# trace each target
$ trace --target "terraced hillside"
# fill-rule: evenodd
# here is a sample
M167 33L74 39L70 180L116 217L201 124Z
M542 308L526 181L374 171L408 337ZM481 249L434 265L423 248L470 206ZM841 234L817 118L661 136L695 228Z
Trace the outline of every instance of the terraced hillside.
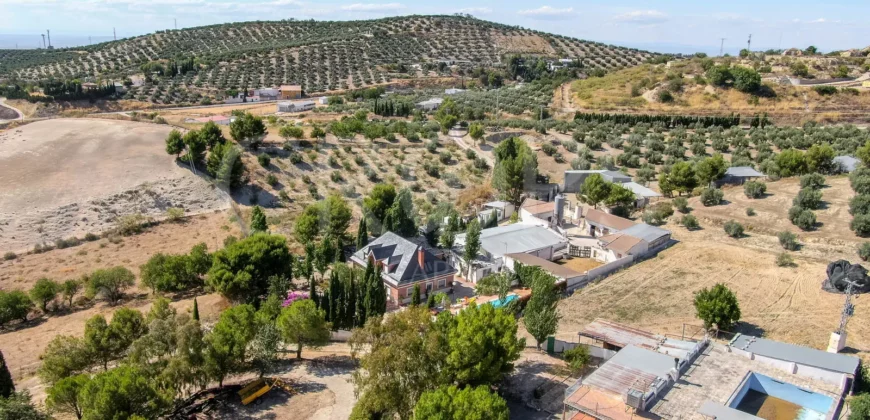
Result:
M517 54L580 59L585 68L617 69L636 65L652 57L652 53L548 34L461 16L408 16L375 20L342 22L288 21L235 23L167 31L79 48L50 50L0 50L0 78L32 82L49 80L120 81L131 77L135 83L127 98L166 103L196 102L206 97L219 98L228 90L299 83L309 93L362 87L398 79L449 73L451 69L437 66L440 61L456 64L460 72L470 71L472 67L498 67L506 55ZM151 78L156 67L165 67L166 71ZM177 73L169 70L174 64L183 68ZM423 64L421 69L414 68L412 64ZM193 65L181 66L193 60Z

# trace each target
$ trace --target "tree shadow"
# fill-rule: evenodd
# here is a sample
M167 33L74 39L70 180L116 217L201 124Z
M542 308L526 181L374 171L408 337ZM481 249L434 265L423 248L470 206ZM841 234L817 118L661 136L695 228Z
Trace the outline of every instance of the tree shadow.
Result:
M765 333L765 330L759 326L750 322L743 321L739 321L734 329L734 333L738 333L758 337L763 337Z
M356 361L349 356L341 356L333 355L331 356L325 356L312 359L307 368L310 373L315 376L320 378L348 374L357 368L358 364Z

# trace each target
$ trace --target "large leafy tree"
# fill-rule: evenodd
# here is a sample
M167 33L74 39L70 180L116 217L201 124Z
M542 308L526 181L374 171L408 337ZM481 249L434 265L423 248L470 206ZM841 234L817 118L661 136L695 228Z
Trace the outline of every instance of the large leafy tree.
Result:
M79 374L62 379L47 389L47 394L46 405L52 410L58 412L74 415L78 419L83 418L83 404L82 391L90 381L90 376L86 374Z
M230 125L230 133L233 139L242 144L248 144L255 147L261 142L266 133L266 127L262 119L249 113L244 113L236 118Z
M284 238L277 235L257 234L236 242L214 253L214 262L207 278L209 285L215 290L233 301L252 301L267 292L271 275L287 278L291 277L292 258Z
M411 237L418 235L414 214L415 212L412 200L413 198L410 190L404 187L398 194L392 205L388 211L385 223L385 229L393 232L403 237Z
M5 420L47 420L52 418L43 413L31 402L31 398L28 390L11 394L8 398L0 398L0 419Z
M756 70L745 67L735 67L730 70L733 78L733 84L734 88L742 92L751 93L758 91L761 86L761 76Z
M596 173L591 175L586 178L580 188L580 190L577 194L579 199L597 208L598 205L605 201L610 194L612 184L604 179L601 175Z
M184 290L199 285L201 281L197 273L190 257L186 255L170 255L159 253L152 256L147 262L140 267L140 276L142 284L150 288L155 294L159 292L178 291Z
M385 318L373 317L367 321L365 327L354 331L351 341L352 348L358 351L366 347L371 349L360 358L360 368L353 373L353 382L360 397L350 418L391 418L396 415L403 419L411 419L415 403L425 391L432 389L440 382L443 374L442 369L446 352L446 336L432 321L428 310L421 308L410 308Z
M125 290L135 284L135 275L128 269L122 266L118 266L107 269L98 269L91 274L88 279L88 284L87 293L90 297L101 296L113 305L123 298Z
M614 213L625 215L627 215L633 207L636 201L636 197L633 191L618 184L612 184L610 190L609 194L605 201L606 205L614 209Z
M41 356L42 362L37 373L43 381L50 384L58 381L66 377L82 372L91 367L94 362L94 356L88 349L84 340L77 337L62 335L58 335L51 340Z
M680 194L692 191L697 185L698 180L697 180L694 169L688 162L680 161L673 165L668 175L668 180L675 190L679 192Z
M48 278L40 278L30 290L30 297L39 307L44 312L48 312L48 304L55 300L60 290L60 285L56 282Z
M458 385L476 385L497 383L513 369L513 363L518 359L526 341L517 337L517 324L513 315L505 311L497 309L490 304L468 307L455 317L455 324L448 333L449 353L446 359L446 369L452 379Z
M539 269L535 271L533 280L531 282L532 295L523 313L523 321L528 332L535 338L537 348L540 349L542 343L546 340L548 336L554 334L558 325L559 316L557 310L559 299L558 291L555 286L556 278Z
M395 187L390 184L378 184L373 187L368 196L363 199L363 208L368 219L369 231L375 234L381 234L385 228L384 223L388 211L392 206L396 198L397 194Z
M254 308L246 303L228 309L222 313L220 318L206 338L205 368L211 378L217 380L221 387L225 377L229 374L240 371L244 368L247 345L255 337L257 325Z
M81 407L83 420L119 419L137 416L144 418L155 418L170 402L155 387L154 383L146 372L134 366L121 366L97 375L92 380L88 381L80 392Z
M694 303L697 317L703 321L705 328L710 328L714 326L721 330L727 330L739 320L741 316L740 310L736 295L725 285L721 283L718 283L711 288L705 288L696 293L694 299Z
M213 121L207 121L199 131L199 135L205 142L209 149L213 149L216 145L220 144L224 144L226 141L220 128Z
M294 228L294 233L299 243L308 243L314 240L320 235L333 237L342 241L347 236L347 232L352 216L352 212L346 201L340 195L332 194L324 200L307 206L297 219Z
M0 327L11 321L17 319L26 322L28 316L34 305L27 293L19 290L13 290L8 292L0 290Z
M717 153L711 157L700 160L695 165L695 172L700 185L707 186L712 182L721 178L726 172L728 165L721 154Z
M314 348L321 347L329 342L330 334L330 324L325 321L325 314L323 310L317 308L314 302L309 299L302 299L295 302L282 310L277 322L278 327L285 341L296 344L296 357L301 359L302 347Z
M179 156L183 152L185 147L182 135L180 131L176 130L172 130L165 141L167 154Z
M826 174L834 172L835 168L833 160L835 156L835 153L832 147L828 143L817 144L812 145L807 151L804 156L806 161L808 173L816 172Z
M537 170L537 160L536 156L525 142L519 138L513 137L503 141L494 149L495 163L493 178L493 185L505 198L516 206L520 206L521 196L526 186L534 184L536 180Z
M414 420L421 420L509 420L510 412L506 402L503 398L491 391L488 386L468 387L460 389L455 386L443 386L434 390L425 392L421 396L414 409Z

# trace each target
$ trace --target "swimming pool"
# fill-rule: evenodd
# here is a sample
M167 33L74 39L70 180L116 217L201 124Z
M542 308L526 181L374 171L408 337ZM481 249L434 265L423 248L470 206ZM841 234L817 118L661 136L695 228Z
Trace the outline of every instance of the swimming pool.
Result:
M491 305L497 309L503 307L517 299L518 299L518 295L514 294L510 294L505 297L505 299L501 300L497 299L489 302Z
M809 390L756 373L752 372L747 377L729 404L730 407L767 420L824 420L830 410L834 409L832 398Z

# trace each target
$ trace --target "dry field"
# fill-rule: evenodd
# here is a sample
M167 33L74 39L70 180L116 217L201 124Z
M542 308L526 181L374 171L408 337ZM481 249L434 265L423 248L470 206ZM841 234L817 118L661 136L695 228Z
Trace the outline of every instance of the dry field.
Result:
M563 302L559 335L573 339L581 327L599 316L657 332L680 335L684 324L692 334L697 334L700 323L695 317L692 301L695 291L723 282L737 294L742 314L740 331L821 349L826 348L830 332L837 328L844 297L822 291L820 286L828 263L840 258L857 262L856 247L860 241L849 229L848 199L851 195L847 178L828 178L829 187L823 190L823 199L829 203L826 209L816 212L823 225L815 232L801 232L789 223L786 214L799 187L794 179L768 183L768 198L747 201L740 188L727 189L726 194L727 205L705 208L694 198L689 202L703 229L691 232L672 222L667 225L678 243L651 259L629 267L577 292ZM848 347L863 357L870 356L870 307L864 298L857 298L854 318L848 324ZM803 246L798 252L791 252L797 266L778 267L774 258L783 251L775 235L781 229L796 232ZM731 218L747 226L747 236L737 240L726 236L721 225ZM757 216L745 216L745 210L749 205L756 210Z
M162 125L91 119L58 119L37 122L0 132L0 252L29 250L36 244L74 236L81 237L87 233L99 233L113 226L120 215L138 214L159 217L170 207L183 207L189 213L199 213L228 207L229 201L206 181L194 175L188 168L180 166L164 150L164 139L171 128Z

